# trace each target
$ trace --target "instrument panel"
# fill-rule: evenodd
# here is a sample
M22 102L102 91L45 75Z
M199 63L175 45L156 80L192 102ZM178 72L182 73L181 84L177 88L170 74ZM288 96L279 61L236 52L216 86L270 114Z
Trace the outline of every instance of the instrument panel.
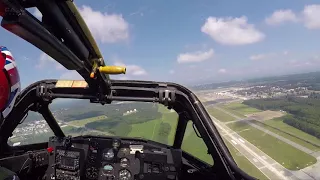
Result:
M49 156L49 166L47 172L47 180L55 179L76 180L84 179L95 180L118 180L151 179L155 180L159 179L178 179L181 168L182 156L181 150L173 149L152 144L149 144L144 141L134 140L125 140L118 138L105 138L101 137L87 138L73 138L69 137L65 138L52 137L49 141L49 148L53 149L51 154Z

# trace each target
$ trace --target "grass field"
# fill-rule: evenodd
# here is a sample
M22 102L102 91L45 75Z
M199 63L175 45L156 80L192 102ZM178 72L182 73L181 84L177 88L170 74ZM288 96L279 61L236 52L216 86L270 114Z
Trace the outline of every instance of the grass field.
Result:
M239 152L233 145L226 140L224 138L224 141L226 144L232 156L236 162L238 166L239 167L244 171L250 175L255 177L261 180L267 180L268 178L258 169L244 156L240 153Z
M71 121L69 123L70 125L79 126L84 126L88 123L101 120L104 119L105 119L108 117L104 115L100 115L102 116L98 116L84 119Z
M313 145L305 140L301 140L299 135L298 134L294 135L290 135L280 130L278 130L269 126L263 123L268 122L266 121L261 122L257 121L251 121L254 123L264 128L281 136L285 138L303 146L311 150L315 151L319 151L320 149L320 147L318 146ZM293 126L292 128L294 128ZM300 138L297 138L298 137Z
M171 127L170 132L168 136L168 144L171 145L173 144L176 130L178 116L176 112L172 112L167 109L163 106L159 106L159 111L163 114L162 118L138 124L133 124L132 129L128 136L131 137L142 137L159 142L158 132L160 127L160 123L169 123ZM211 155L207 154L207 148L202 139L197 136L194 131L192 127L192 122L189 122L186 129L184 139L182 145L182 149L189 153L206 162L213 165L213 161Z
M191 120L189 121L187 126L185 135L183 141L182 146L182 150L183 150L200 159L203 161L207 162L209 164L213 165L213 160L211 156L212 155L207 154L207 148L203 140L197 136L193 129Z
M134 124L132 125L132 129L130 133L127 135L130 137L140 137L152 140L154 140L155 136L154 135L157 124L159 124L159 120L151 120L153 121L143 122L145 123Z
M161 123L169 123L171 127L171 129L168 136L168 144L171 145L173 144L177 123L178 114L174 111L172 112L164 107L165 106L159 106L159 110L162 114L162 115L161 119L157 119L150 121L142 123L136 124L132 124L132 129L130 133L127 135L130 137L141 137L152 140L157 141L159 140L158 133L160 126Z
M67 126L69 125L65 126L61 128L64 133L66 133L74 128L71 126Z
M222 111L219 110L215 108L207 108L208 113L219 120L220 121L224 122L233 121L237 119L227 114Z
M268 125L279 129L284 132L291 134L292 134L299 137L299 138L303 139L312 143L320 146L320 139L316 137L306 133L285 123L284 123L282 118L277 118L270 120L263 122Z
M268 110L264 111L251 114L249 114L246 116L254 118L255 120L264 121L272 119L281 117L285 115L286 113L278 111L273 111Z
M261 112L261 110L259 110L238 102L235 102L227 104L220 106L223 108L237 116L242 117L246 117L245 115L254 113L259 112Z
M240 135L265 153L289 170L298 170L316 163L316 159L310 155L303 152L280 140L257 129L244 122L235 122L237 123L232 123L227 126L236 131L242 131L238 134ZM245 129L249 129L250 130L243 131Z

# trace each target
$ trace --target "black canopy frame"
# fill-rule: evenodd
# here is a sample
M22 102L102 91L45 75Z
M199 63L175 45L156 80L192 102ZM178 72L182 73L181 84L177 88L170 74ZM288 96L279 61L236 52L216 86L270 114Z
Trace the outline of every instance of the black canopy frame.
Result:
M52 100L58 98L87 99L94 103L108 104L105 102L122 101L129 101L150 102L159 103L173 109L179 114L179 118L173 148L181 148L181 146L187 124L189 120L193 122L201 137L205 143L208 149L208 153L213 157L214 164L211 168L215 171L224 172L221 178L226 179L232 177L237 179L241 177L247 179L254 179L239 168L234 161L230 153L209 115L195 94L188 89L178 84L165 82L140 81L118 80L112 80L111 95L102 96L89 88L76 88L56 87L57 80L44 80L35 83L26 88L19 97L12 112L8 117L0 129L0 144L6 143L14 130L26 115L28 111L33 111L38 112L43 115L48 124L56 136L65 136L48 107ZM2 152L9 149L1 148Z

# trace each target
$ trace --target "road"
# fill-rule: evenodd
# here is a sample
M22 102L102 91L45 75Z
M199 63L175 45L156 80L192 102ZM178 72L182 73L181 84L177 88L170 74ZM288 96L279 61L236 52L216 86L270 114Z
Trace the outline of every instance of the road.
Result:
M313 151L287 139L264 128L255 124L251 123L248 123L251 125L256 128L258 127L258 129L275 137L276 138L289 144L296 148L301 150L311 155L317 159L317 162L314 164L310 166L305 168L298 171L294 171L286 170L290 172L300 179L320 179L320 154L319 150L318 152ZM221 108L215 106L215 108L216 108L236 118L237 120L235 121L238 121L245 120ZM283 166L278 163L277 165L278 167L280 166L284 168ZM223 123L226 124L228 123Z
M211 118L217 127L224 132L224 137L244 156L255 166L268 178L273 180L274 179L299 179L293 174L285 168L283 167L270 157L256 147L252 144L247 141L243 138L237 133L232 130L228 127L212 116L211 117Z

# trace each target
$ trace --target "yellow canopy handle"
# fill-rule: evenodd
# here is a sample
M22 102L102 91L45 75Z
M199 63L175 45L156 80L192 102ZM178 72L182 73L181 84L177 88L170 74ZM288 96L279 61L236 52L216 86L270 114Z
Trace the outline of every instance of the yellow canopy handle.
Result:
M110 74L125 74L126 72L126 67L118 66L101 66L98 68L101 73Z

